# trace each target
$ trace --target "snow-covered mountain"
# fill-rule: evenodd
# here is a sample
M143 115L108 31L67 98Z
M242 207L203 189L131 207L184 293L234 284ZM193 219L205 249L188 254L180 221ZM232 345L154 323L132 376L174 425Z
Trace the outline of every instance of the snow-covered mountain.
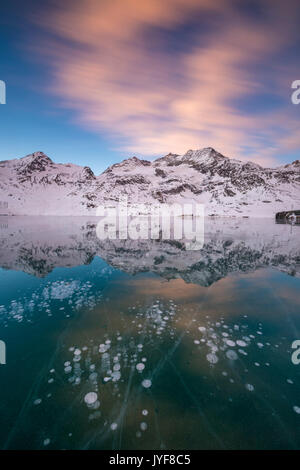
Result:
M0 162L0 215L96 215L96 207L106 202L118 202L122 196L127 195L129 203L158 203L189 202L193 201L205 204L206 215L273 217L277 211L300 208L300 160L274 169L261 167L257 164L227 158L209 147L201 150L190 150L184 155L169 154L150 162L133 157L111 166L97 177L89 167L82 167L72 164L56 164L42 152L37 152L22 158Z

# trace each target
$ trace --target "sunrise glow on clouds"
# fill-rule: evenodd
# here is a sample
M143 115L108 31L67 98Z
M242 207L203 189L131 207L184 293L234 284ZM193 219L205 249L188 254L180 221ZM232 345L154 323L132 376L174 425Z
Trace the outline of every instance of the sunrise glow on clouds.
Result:
M290 99L290 83L298 77L295 67L295 57L291 51L298 40L299 8L296 1L263 0L258 2L191 0L85 0L53 4L48 15L38 15L34 18L42 28L41 42L32 46L32 51L50 66L48 90L58 98L59 105L74 111L74 120L81 125L98 133L109 135L113 147L149 157L170 152L183 153L190 148L214 147L225 155L253 160L265 165L280 164L281 156L300 149L300 109L292 105ZM257 14L250 13L244 6L249 3L256 6Z

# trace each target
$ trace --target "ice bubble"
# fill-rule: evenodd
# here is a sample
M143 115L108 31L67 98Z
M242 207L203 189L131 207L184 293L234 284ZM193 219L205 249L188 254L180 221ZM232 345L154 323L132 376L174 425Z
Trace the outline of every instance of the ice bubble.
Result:
M226 353L227 358L231 360L237 360L238 358L238 356L236 352L232 350L228 350Z
M142 386L145 388L150 388L152 385L152 381L150 379L146 379L142 381Z
M118 426L117 423L113 422L115 423L112 423L110 427L112 429L110 430L114 430L113 431L117 429Z
M234 347L236 344L234 341L230 340L226 340L226 344L229 346Z
M247 356L249 354L247 352L242 349L238 349L238 352L243 355Z
M216 364L218 362L218 358L215 354L211 353L208 353L206 357L208 362L210 362L212 364Z
M113 372L112 372L111 376L113 381L115 382L119 380L121 378L121 374L120 371L115 371Z
M300 414L300 407L298 406L293 406L293 410L298 414Z
M142 371L144 370L145 366L143 363L139 363L136 365L136 369L141 372Z
M247 345L247 343L245 341L241 340L237 340L236 342L238 346L242 347L246 347Z
M34 405L39 405L42 401L43 400L39 398L34 401Z
M90 392L86 394L84 398L85 403L89 405L94 405L92 404L96 403L97 399L98 398L97 393L93 392Z
M248 391L254 391L254 386L251 384L246 384L245 386Z
M48 446L50 443L51 442L49 438L47 438L43 441L43 445L46 446Z
M147 428L148 427L146 422L142 422L141 424L140 422L140 427L142 431L145 431Z
M142 411L142 415L147 416L148 415L148 411L149 410L145 409L143 410Z

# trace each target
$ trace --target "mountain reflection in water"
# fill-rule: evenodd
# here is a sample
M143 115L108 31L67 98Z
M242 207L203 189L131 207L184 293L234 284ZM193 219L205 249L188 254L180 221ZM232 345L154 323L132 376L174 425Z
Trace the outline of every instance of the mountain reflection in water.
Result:
M300 448L299 367L291 362L291 343L299 337L299 318L300 256L299 227L276 225L273 221L242 219L212 219L206 221L204 247L199 251L186 250L184 243L172 240L98 240L95 230L97 219L69 218L2 217L0 221L0 338L7 344L7 364L0 367L1 387L1 411L0 448L105 449L143 449Z

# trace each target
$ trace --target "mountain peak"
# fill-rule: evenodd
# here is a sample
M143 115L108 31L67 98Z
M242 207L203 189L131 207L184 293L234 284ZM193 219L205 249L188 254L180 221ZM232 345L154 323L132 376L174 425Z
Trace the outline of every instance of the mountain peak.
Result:
M51 159L45 154L41 151L37 151L24 157L19 160L21 165L20 166L20 171L23 173L30 173L34 171L44 171L47 167L48 165L52 165L53 163Z
M121 169L133 169L139 166L151 166L151 162L146 160L139 159L138 157L134 156L127 159L125 159L119 163L116 163L108 167L103 173L110 173L115 170Z
M185 160L195 159L198 160L204 160L214 158L221 158L219 157L226 158L224 156L211 147L206 147L206 148L194 150L190 149L183 155L182 159Z
M22 161L27 160L31 160L29 161L40 159L46 159L52 162L52 160L42 151L36 151L31 154L26 155L26 156L21 158L20 160Z

